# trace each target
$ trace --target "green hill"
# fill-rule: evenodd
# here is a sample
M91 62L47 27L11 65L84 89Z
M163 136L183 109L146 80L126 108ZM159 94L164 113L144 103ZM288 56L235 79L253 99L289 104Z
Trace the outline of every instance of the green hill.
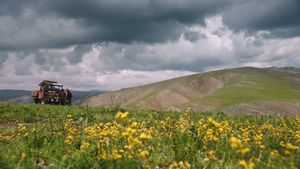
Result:
M268 68L262 68L244 67L242 68L226 69L196 74L160 82L138 87L119 90L120 91L110 92L90 97L82 103L83 105L94 106L107 106L116 104L125 107L148 109L171 110L178 111L189 107L196 111L222 111L226 113L277 114L288 114L294 116L300 115L300 68L278 68L274 67Z

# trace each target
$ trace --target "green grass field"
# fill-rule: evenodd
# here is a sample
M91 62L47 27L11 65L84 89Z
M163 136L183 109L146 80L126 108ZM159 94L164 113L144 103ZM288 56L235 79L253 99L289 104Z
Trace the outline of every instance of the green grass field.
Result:
M247 169L256 168L300 168L300 119L280 116L260 116L226 115L219 113L210 113L192 112L188 110L184 112L145 111L139 110L123 110L117 107L107 108L68 107L60 106L36 105L8 104L0 103L0 168L82 168L243 168ZM222 94L217 94L222 98Z

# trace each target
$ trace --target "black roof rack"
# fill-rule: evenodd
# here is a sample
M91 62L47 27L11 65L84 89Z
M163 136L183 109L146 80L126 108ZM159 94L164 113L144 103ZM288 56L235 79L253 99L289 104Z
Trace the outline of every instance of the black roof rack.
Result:
M39 85L39 86L50 85L54 85L59 82L47 80L43 80Z

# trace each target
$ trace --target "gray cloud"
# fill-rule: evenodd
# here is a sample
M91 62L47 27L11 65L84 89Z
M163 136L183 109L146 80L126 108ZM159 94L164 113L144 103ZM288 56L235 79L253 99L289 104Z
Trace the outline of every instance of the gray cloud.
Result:
M36 52L34 56L34 60L36 64L37 63L39 65L44 65L45 64L47 60L46 56L43 56L45 55L41 52Z
M224 12L223 19L225 24L238 31L242 30L251 31L264 30L275 31L274 33L275 37L276 35L285 37L286 36L291 37L288 35L294 34L299 36L300 16L300 1L296 0L266 0L262 1L258 0L250 0L252 1L245 0L240 1L236 1L236 3Z
M46 3L46 8L60 13L65 16L73 18L83 18L89 21L95 22L107 25L132 25L133 29L137 23L146 23L150 21L157 21L162 22L172 20L176 20L180 22L187 23L193 23L197 20L202 20L204 15L205 16L210 13L214 13L217 9L229 3L221 0L188 0L184 1L178 0L126 0L127 1L119 0L103 0L99 1L95 0L79 0L75 2L71 0L66 0L62 1L58 0L53 0Z
M88 52L92 49L91 46L92 45L79 45L75 46L73 50L67 58L69 63L72 64L77 64L81 62L82 60L83 55Z
M6 61L9 56L7 52L1 52L0 50L0 68L2 64Z
M104 42L110 41L126 43L131 42L145 42L149 43L156 42L162 42L170 40L176 40L182 32L186 24L202 23L205 17L213 14L224 6L228 4L221 0L190 0L186 1L172 0L161 1L157 0L129 0L125 1L117 0L104 0L100 1L92 0L80 0L76 1L66 0L36 1L32 0L27 2L6 1L2 1L0 7L1 11L0 20L0 31L4 33L0 37L0 50L18 50L40 48L54 48L65 47L71 45ZM12 8L17 10L14 12L10 12Z
M187 30L185 31L184 31L183 35L185 39L189 40L189 41L193 42L199 39L200 38L206 38L205 35L195 31Z
M42 1L36 0L31 0L21 1L21 2L18 0L1 0L0 7L0 16L8 15L13 16L17 16L21 14L25 9L32 8L32 6L36 6Z
M300 18L300 2L296 0L268 0L264 1L254 0L250 1L242 0L231 0L227 1L219 0L189 0L185 1L179 0L100 0L79 0L75 1L71 0L30 0L21 2L16 0L4 0L0 2L0 33L0 50L18 50L46 48L62 48L73 45L98 43L107 42L130 43L160 43L177 40L184 30L186 26L197 24L204 24L204 20L207 16L218 15L222 15L225 24L237 31L247 31L251 32L259 30L264 30L271 31L270 37L290 37L299 35ZM186 32L187 38L194 40L195 36Z

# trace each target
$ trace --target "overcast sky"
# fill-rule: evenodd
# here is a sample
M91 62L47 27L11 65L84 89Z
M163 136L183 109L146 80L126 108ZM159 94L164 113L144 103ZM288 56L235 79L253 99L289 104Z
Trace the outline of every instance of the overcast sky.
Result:
M42 79L56 80L73 90L90 90L94 89L107 90L114 90L127 87L135 86L199 72L231 67L250 66L262 67L277 66L289 66L300 67L300 0L294 0L137 0L0 0L0 89L34 89Z

